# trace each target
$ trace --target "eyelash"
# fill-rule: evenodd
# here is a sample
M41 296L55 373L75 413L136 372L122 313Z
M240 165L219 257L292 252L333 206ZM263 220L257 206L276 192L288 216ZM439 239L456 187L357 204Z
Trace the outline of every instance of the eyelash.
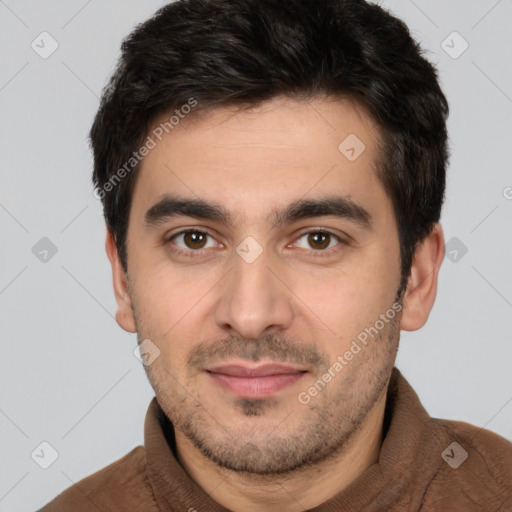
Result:
M347 245L349 244L338 235L328 230L318 228L300 234L294 243L298 240L307 235L314 234L323 234L335 238L338 242L338 244L328 249L320 250L313 250L308 251L308 255L314 257L327 257L336 253L340 250L342 245ZM207 249L192 250L194 249L184 250L171 245L170 243L171 249L176 255L187 257L192 257L201 256ZM169 243L179 236L189 233L197 233L208 236L213 239L214 237L207 232L195 229L188 229L175 233L164 241Z

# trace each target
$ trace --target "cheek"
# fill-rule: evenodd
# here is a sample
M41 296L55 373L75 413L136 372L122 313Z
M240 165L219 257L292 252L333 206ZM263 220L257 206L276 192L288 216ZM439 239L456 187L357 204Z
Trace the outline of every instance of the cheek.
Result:
M374 250L374 257L359 255L357 263L351 265L347 265L347 269L342 271L329 271L313 274L303 274L295 276L295 285L291 287L302 300L298 304L305 304L305 314L315 322L322 331L329 330L331 334L335 333L337 341L343 345L348 342L360 332L379 319L379 315L384 314L392 305L398 283L398 264L380 256L381 252Z
M187 288L190 290L192 283L178 280L170 273L144 272L139 274L133 285L135 305L142 326L155 337L161 339L172 329L191 307L190 291L186 294Z
M139 339L148 339L158 347L160 355L152 364L145 367L151 382L156 386L161 385L165 387L170 379L175 378L185 366L185 360L190 346L193 346L194 335L198 334L193 330L192 325L198 325L194 320L194 305L199 299L194 300L184 293L186 286L190 287L190 283L178 282L174 279L155 276L151 278L146 274L145 278L139 278L138 283L135 287L134 301Z
M199 266L179 269L171 268L168 262L161 264L151 264L146 261L137 266L133 266L134 275L133 284L135 303L140 328L147 337L153 337L162 346L162 350L172 350L173 354L181 352L190 346L187 340L195 340L201 333L206 321L211 320L212 316L212 299L215 295L215 285L220 282L225 271L221 268L210 268Z

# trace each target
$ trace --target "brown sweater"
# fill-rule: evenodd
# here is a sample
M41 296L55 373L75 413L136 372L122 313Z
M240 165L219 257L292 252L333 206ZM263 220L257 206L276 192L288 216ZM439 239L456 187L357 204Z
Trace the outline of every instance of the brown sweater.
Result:
M380 511L421 512L512 512L512 443L493 433L465 423L431 418L422 406L417 395L399 371L395 367L389 386L384 427L385 437L378 460L348 487L328 501L311 510L315 512L375 512ZM191 512L227 512L225 508L219 505L190 478L176 459L173 427L154 397L149 406L145 420L144 433L145 446L139 446L119 460L72 486L39 511L42 512L164 512L168 511Z

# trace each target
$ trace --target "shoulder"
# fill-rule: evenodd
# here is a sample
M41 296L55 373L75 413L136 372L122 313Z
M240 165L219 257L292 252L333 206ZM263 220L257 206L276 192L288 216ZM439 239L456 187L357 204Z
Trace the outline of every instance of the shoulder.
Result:
M512 505L512 442L490 431L464 422L436 419L432 419L439 431L444 431L442 437L445 444L440 454L440 464L426 492L424 503L431 503L438 507L448 507L454 504L467 503L467 510L496 511L509 510ZM428 506L424 509L429 510Z
M40 510L39 512L96 512L100 510L109 510L109 512L124 512L129 508L133 507L151 511L150 507L154 502L152 491L147 476L145 447L139 446L121 458L95 473L73 484Z

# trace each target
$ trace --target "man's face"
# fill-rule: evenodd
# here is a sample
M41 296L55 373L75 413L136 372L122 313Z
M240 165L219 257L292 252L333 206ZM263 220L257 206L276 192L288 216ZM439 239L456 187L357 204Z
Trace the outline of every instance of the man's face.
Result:
M225 108L182 121L145 156L133 195L127 240L129 290L139 341L149 339L161 352L146 370L160 404L181 435L219 465L232 469L257 473L282 473L341 451L382 398L394 363L399 335L399 307L392 308L400 281L400 255L397 229L391 203L376 175L378 129L355 103L314 100L302 103L278 98L246 113ZM201 202L217 207L184 211L168 198Z

